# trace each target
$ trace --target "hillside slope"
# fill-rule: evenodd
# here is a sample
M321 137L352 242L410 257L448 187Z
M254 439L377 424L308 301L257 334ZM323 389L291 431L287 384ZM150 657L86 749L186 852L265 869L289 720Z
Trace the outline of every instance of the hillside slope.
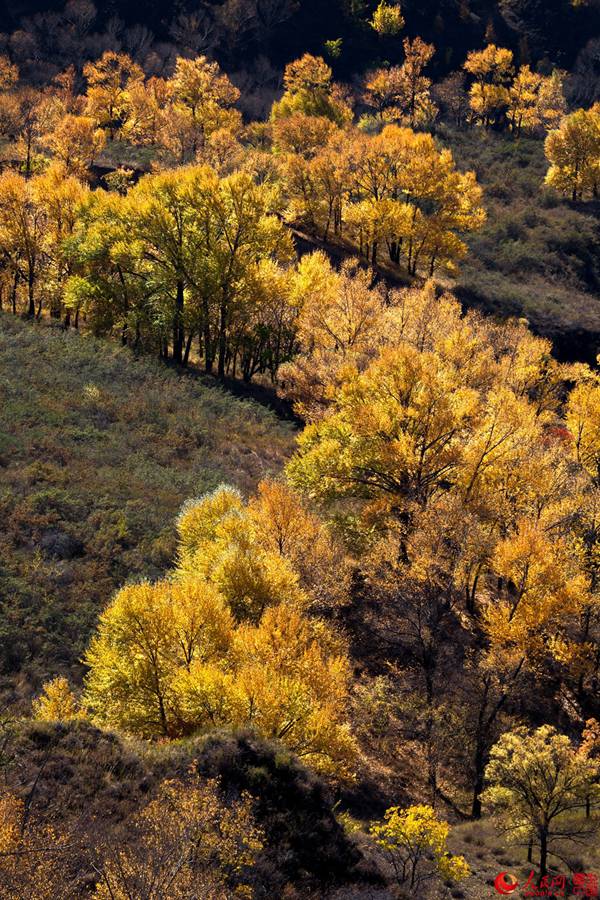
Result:
M441 140L449 146L462 167L473 169L484 188L487 220L483 228L469 237L470 255L461 265L457 283L452 287L465 306L476 306L493 315L526 317L534 332L552 340L556 355L563 360L594 363L600 348L600 270L598 264L600 252L600 212L597 202L573 203L562 201L543 186L547 165L542 141L530 138L516 140L510 136L493 133L442 130Z
M28 688L59 668L76 666L99 611L115 589L127 580L155 577L170 565L174 551L173 522L182 503L226 480L249 492L264 475L278 471L292 444L292 428L258 405L234 398L189 376L182 377L151 360L138 360L114 344L4 317L0 318L0 521L0 665L4 676L25 670Z

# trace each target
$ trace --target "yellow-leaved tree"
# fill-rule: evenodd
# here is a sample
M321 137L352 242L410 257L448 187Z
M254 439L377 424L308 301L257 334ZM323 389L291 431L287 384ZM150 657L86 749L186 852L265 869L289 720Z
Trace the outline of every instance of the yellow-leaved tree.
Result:
M437 110L430 96L431 80L421 73L434 54L435 48L418 37L413 40L406 38L403 43L405 58L402 65L388 68L380 68L368 74L365 81L364 100L377 114L385 122L401 121L412 126L428 124L435 116Z
M350 668L344 643L325 622L306 613L307 606L327 606L345 600L350 575L342 563L335 574L330 570L339 553L324 527L285 486L265 482L248 506L234 489L223 487L184 508L179 521L180 542L179 567L168 580L122 588L105 611L86 655L88 670L84 700L91 714L99 723L145 737L176 737L220 728L250 728L265 737L283 741L294 753L321 770L350 774L357 749L346 722Z
M545 151L550 164L545 181L547 185L570 197L575 201L597 196L600 179L600 104L596 104L588 110L579 109L564 118L558 127L548 133L545 143Z
M159 120L157 135L160 144L170 151L180 163L193 161L205 150L207 140L221 128L236 133L241 128L241 115L233 106L239 97L239 91L221 70L216 62L210 61L203 55L193 59L177 58L173 75L166 84L166 90L171 101L165 108ZM150 101L151 106L161 103L156 84L150 96L146 93L145 102Z
M128 55L107 49L97 61L86 63L83 68L83 74L87 82L86 105L87 113L99 127L105 128L111 141L113 140L127 119L130 104L129 91L143 80L143 70Z
M547 873L548 863L555 841L573 839L589 833L597 825L577 815L592 795L596 802L600 797L598 785L599 767L597 760L573 747L568 737L559 733L552 726L544 725L534 731L520 728L504 735L492 749L485 776L489 786L482 797L494 810L508 833L517 838L523 837L538 844L540 852L539 868L542 877Z
M596 425L599 402L596 378L586 367L564 367L551 358L549 343L532 336L522 322L495 323L475 313L464 314L455 299L428 287L391 295L372 336L366 327L364 350L353 355L340 345L335 380L302 383L301 408L309 420L286 472L293 487L326 509L343 530L359 561L369 589L380 601L382 631L387 641L397 616L397 653L406 660L405 677L415 680L423 705L419 719L427 761L427 781L433 799L439 794L441 774L436 740L446 704L442 679L445 634L461 624L459 634L476 634L481 642L470 669L479 714L465 723L472 741L473 815L480 816L484 768L504 710L524 679L541 680L558 671L566 690L583 699L597 682L599 635L598 437ZM309 365L322 336L314 329L315 339L295 366Z
M305 115L325 117L341 126L350 122L352 117L351 110L346 100L332 80L332 70L322 58L307 53L287 65L284 74L285 93L281 99L273 104L271 115L273 121L300 113Z
M44 684L42 694L33 700L32 707L33 715L35 719L61 722L80 719L85 715L81 709L67 679L63 676L58 676Z
M225 896L250 898L254 895L250 880L256 857L262 847L262 834L253 817L251 799L245 795L234 801L224 799L220 794L218 782L211 780L204 781L192 774L187 780L170 780L162 783L156 797L125 822L126 840L120 840L118 834L105 843L97 869L100 875L92 896L98 900L127 900L132 897L167 897L171 900L188 900L192 896L201 896L206 900L219 900Z
M473 119L488 128L502 120L508 107L510 99L509 87L513 74L513 52L490 43L484 50L470 52L464 65L464 69L473 79L470 91L470 103Z
M197 659L206 664L217 663L225 657L232 640L233 622L224 600L211 585L199 579L189 578L123 587L101 616L97 632L85 656L90 670L86 680L85 704L100 722L146 737L158 736L173 737L185 731L174 683L181 669L189 669Z
M0 792L0 882L3 900L22 900L29 897L41 900L54 900L64 894L64 888L70 849L68 837L60 834L51 826L37 822L23 800L3 788Z
M384 0L380 0L370 22L371 26L379 35L392 37L398 34L404 27L405 21L399 4L389 4Z
M447 849L447 841L450 831L450 825L440 819L432 807L423 805L419 805L406 808L392 807L386 811L383 821L372 825L370 830L377 844L391 860L396 879L401 886L407 885L411 891L419 889L423 883L436 875L444 880L461 881L470 875L470 869L464 857L451 854Z

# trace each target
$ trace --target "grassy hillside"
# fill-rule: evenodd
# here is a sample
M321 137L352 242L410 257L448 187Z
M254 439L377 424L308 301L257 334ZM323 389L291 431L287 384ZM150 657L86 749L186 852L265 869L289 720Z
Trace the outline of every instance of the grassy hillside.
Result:
M238 400L189 376L182 377L150 360L138 360L114 344L2 317L0 321L0 560L0 664L5 675L24 669L34 685L51 671L76 665L100 610L113 591L125 581L156 576L168 567L173 558L173 521L182 503L226 480L249 492L262 476L277 471L292 445L292 429L257 404Z
M527 138L516 139L496 132L472 131L446 131L440 137L450 145L460 166L474 169L483 188L488 219L484 227L469 238L471 253L462 265L456 292L467 305L476 305L493 314L524 316L536 332L551 338L559 355L568 359L583 359L593 363L600 348L600 218L597 203L573 204L564 201L542 187L547 165L542 140Z

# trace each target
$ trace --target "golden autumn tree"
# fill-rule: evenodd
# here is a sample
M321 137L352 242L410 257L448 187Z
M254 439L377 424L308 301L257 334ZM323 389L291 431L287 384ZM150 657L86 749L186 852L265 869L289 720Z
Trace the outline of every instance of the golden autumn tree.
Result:
M577 820L576 811L583 807L590 792L597 794L598 763L584 753L578 753L566 736L559 733L551 726L545 725L531 732L524 728L505 734L493 748L486 772L488 787L484 794L484 800L491 805L499 817L516 835L535 840L540 850L539 868L543 878L548 868L548 857L557 838L570 839L586 833L590 829L585 820Z
M425 124L434 118L436 110L430 95L431 81L421 73L431 59L435 51L434 47L418 37L413 40L406 38L403 43L405 59L401 66L393 66L388 69L380 68L368 74L366 79L363 97L368 106L372 107L384 122L402 121L412 127Z
M4 111L4 131L14 141L18 157L25 175L29 176L41 168L39 154L43 138L52 124L55 117L55 104L51 95L27 85L18 85L13 90L8 92Z
M178 527L181 540L178 569L185 574L196 574L208 580L224 597L236 620L259 622L266 609L282 601L299 608L306 606L307 600L300 586L297 574L282 554L261 545L260 530L248 519L240 495L233 489L224 486L198 501L186 504L179 519Z
M19 79L19 72L18 67L13 64L7 56L1 53L0 58L0 134L4 137L13 135L17 122L18 109L16 100L13 90Z
M235 490L224 487L185 507L179 521L180 542L179 567L167 581L122 588L105 611L86 655L87 673L84 703L97 722L145 737L162 736L170 738L222 728L250 728L265 737L281 741L295 753L320 770L350 774L357 750L345 719L351 673L344 643L326 623L305 613L308 606L329 606L344 601L349 582L349 571L340 565L336 580L327 571L339 553L320 522L284 487L266 483L248 507Z
M398 34L404 27L405 21L399 4L387 4L385 0L381 0L375 10L370 23L374 31L381 36L388 36L392 37Z
M600 158L600 107L596 105L587 110L579 109L563 119L559 127L549 132L546 138L545 147L546 156L550 164L545 180L546 184L567 195L574 201L596 196L598 191Z
M591 477L597 480L600 473L600 385L595 375L590 372L588 377L582 378L569 395L566 417L567 426L573 437L575 449L578 461L589 473Z
M543 128L547 130L558 127L562 118L567 113L567 105L564 90L565 71L554 69L550 76L543 76L537 99L537 111Z
M12 87L18 81L19 75L18 67L13 63L10 60L6 55L2 54L0 57L0 90L4 91Z
M439 267L455 271L457 262L466 255L467 247L461 236L480 227L485 218L481 191L472 172L457 171L451 151L439 148L430 134L416 133L410 128L388 124L375 137L358 131L351 132L313 127L316 116L306 117L306 123L296 115L291 117L291 143L279 135L286 130L275 121L275 150L284 185L287 220L328 240L332 236L349 238L370 263L377 264L380 253L385 252L392 264L405 266L408 273L414 275L420 270L432 274ZM405 118L431 107L424 94L421 102L413 91L414 81L402 73L401 93L396 98L403 106L387 107L387 100L377 100L384 121L395 110ZM375 73L369 83L375 91L384 71Z
M333 412L318 423L307 427L299 439L299 452L289 465L288 472L293 484L300 486L311 496L326 498L353 496L365 498L386 497L424 502L448 480L460 463L464 433L476 410L477 395L462 383L458 373L446 366L433 353L421 352L407 345L392 348L386 348L361 376L350 371L348 381L343 384ZM380 426L389 422L390 434Z
M81 116L66 113L47 134L44 139L46 145L54 157L62 164L67 175L74 175L80 178L86 178L92 165L105 145L106 137L102 129L97 128L93 118L86 116Z
M271 119L285 118L298 113L311 116L322 116L342 126L350 122L352 116L350 108L333 82L331 69L322 58L306 53L303 57L288 64L284 73L285 92L282 98L274 104L271 113Z
M404 40L403 45L405 58L400 70L403 89L403 97L401 104L405 118L411 126L424 124L432 120L435 116L436 110L430 95L431 80L422 74L423 70L433 57L435 50L434 46L417 37L411 41L408 37Z
M22 900L26 897L35 897L41 900L54 900L64 892L66 864L71 849L67 838L48 825L41 824L30 815L23 800L4 789L0 793L0 880L3 898L7 900Z
M192 161L204 150L207 139L218 129L239 130L241 123L240 114L233 107L239 96L239 92L215 62L211 62L204 55L193 59L177 58L174 72L166 87L172 100L163 113L159 136L160 142L169 149L174 151L181 163ZM157 97L156 90L158 83L154 90L154 103Z
M392 66L388 68L381 68L368 72L365 78L363 90L363 99L365 103L382 121L391 122L400 120L402 116L402 102L404 95L404 83L400 66Z
M541 127L547 128L556 126L566 111L566 103L562 89L562 74L556 70L549 76L544 76L532 71L529 66L522 66L517 73L509 90L508 118L511 129L518 137L522 131L533 131Z
M274 127L276 145L278 171L284 186L284 193L287 203L285 214L288 221L313 232L321 233L326 240L332 235L341 235L343 228L343 201L349 185L348 176L349 168L345 133L336 129L311 128L311 123L316 122L332 125L329 120L322 117L292 116L288 119L276 120ZM291 136L294 136L295 124L299 126L297 149L291 148L286 152L279 153L279 121L284 132L286 123L291 122Z
M129 104L129 90L136 84L143 80L143 71L128 55L106 50L98 60L84 64L83 73L87 83L86 106L87 113L100 127L106 129L111 141L127 119Z
M441 762L445 703L469 736L466 753L475 816L480 816L484 766L515 695L529 683L543 684L552 672L580 703L594 688L598 655L598 557L597 443L594 431L597 378L585 367L563 367L551 359L549 343L532 336L522 323L495 323L475 313L463 314L457 301L429 286L424 290L392 292L364 355L351 355L340 345L338 381L328 395L320 383L306 381L302 408L309 421L286 472L294 488L331 511L359 557L362 574L380 604L383 635L389 635L397 616L403 625L394 641L399 658L406 659L402 677L412 684L422 712L416 720L431 798L445 795ZM468 617L457 633L476 635L481 642L459 684L472 698L474 713L457 710L444 685L444 634L453 633L463 609ZM310 372L313 349L305 351Z
M261 481L258 486L256 495L249 500L248 507L249 520L257 527L261 545L268 551L275 551L288 562L298 575L299 583L308 596L312 606L330 608L347 601L350 594L351 570L340 545L333 537L329 529L283 481Z
M391 807L385 812L384 820L371 826L371 832L377 844L391 859L398 883L402 885L407 884L411 890L415 890L426 881L437 875L446 880L461 881L471 873L464 857L452 855L447 849L447 841L450 830L449 824L440 820L431 806L413 806L405 809Z
M103 847L99 867L99 878L92 896L98 900L123 900L132 896L167 896L176 900L185 900L198 891L207 900L218 900L225 896L253 897L249 881L256 858L262 847L262 832L254 820L251 799L244 794L237 800L225 802L219 791L219 783L213 780L204 781L191 773L187 780L171 780L163 782L154 798L126 822L126 840L117 835Z
M294 281L292 298L298 304L297 335L299 350L294 359L280 368L278 378L280 392L293 401L297 413L308 419L317 419L332 401L350 366L364 366L375 353L385 321L386 297L383 291L374 287L372 274L368 270L359 268L356 261L347 261L337 272L322 252L317 252L302 258Z
M470 89L470 105L474 119L487 127L502 120L509 103L509 87L513 73L513 55L510 50L498 47L494 44L490 44L483 50L469 52L463 69L474 79Z
M123 135L137 145L148 145L152 146L158 144L161 136L168 137L164 131L165 120L169 118L169 112L172 100L172 88L167 79L153 76L143 81L138 79L128 86L128 115L122 129Z
M267 738L281 741L297 756L320 771L347 775L352 772L356 754L356 746L345 719L349 692L350 672L344 644L325 623L305 617L286 603L268 608L258 625L242 625L235 631L231 670L217 670L198 664L181 671L177 686L182 710L187 720L204 729L218 727L248 728Z
M520 520L513 534L497 543L491 561L492 569L508 588L500 591L494 603L487 609L485 626L493 644L499 648L504 644L506 652L529 658L535 666L537 656L545 652L544 644L560 633L566 617L576 617L583 608L589 589L589 583L568 540L548 537L535 521Z
M81 718L83 714L67 679L63 676L58 676L44 684L42 694L33 701L32 708L34 718L41 720L58 721L62 722Z
M249 307L258 312L257 296L265 299L264 312L271 316L264 280L277 274L276 264L292 259L291 239L277 215L278 193L270 183L257 184L250 174L239 171L222 178L209 166L191 166L144 177L123 197L92 196L81 218L77 241L72 243L74 259L81 260L81 272L66 286L74 301L85 304L90 313L106 310L106 288L117 294L119 320L127 319L133 303L143 315L163 356L171 354L175 362L187 364L193 338L200 337L205 370L212 373L214 366L221 378L232 361L232 347L238 334L245 329ZM140 297L140 277L145 278L145 289ZM264 327L275 323L259 320ZM103 248L100 257L98 240Z
M402 263L410 274L415 274L420 267L432 274L438 264L451 268L467 253L461 234L479 228L486 216L481 203L482 195L473 172L458 172L450 150L439 150L430 134L414 133L411 129L389 125L376 137L361 136L351 145L349 182L352 187L351 197L343 210L347 228L362 252L372 263L376 263L379 251L385 248L391 261L396 264Z
M259 484L257 495L246 506L238 492L225 485L200 500L186 503L177 522L180 539L179 572L201 574L218 587L238 619L258 621L267 608L283 601L302 609L309 605L330 605L345 601L348 591L349 573L342 559L334 576L330 568L341 552L320 520L308 511L298 496L282 483L264 481Z
M20 283L24 286L26 310L28 317L33 318L40 307L40 299L38 291L39 281L45 262L45 217L43 208L36 200L36 181L27 179L13 171L7 170L0 175L0 240L8 266L12 274L15 291Z
M171 737L181 733L183 726L174 684L180 670L189 668L196 659L209 663L223 658L232 639L232 619L224 600L211 585L199 579L189 578L121 588L100 619L97 635L92 641L86 655L86 661L90 671L87 677L84 702L98 721L147 737L158 735Z
M62 163L52 162L46 171L32 180L33 200L43 217L44 298L51 316L58 318L64 310L64 295L66 283L72 272L72 263L67 247L68 240L73 236L78 220L79 211L88 194L87 185L69 172Z

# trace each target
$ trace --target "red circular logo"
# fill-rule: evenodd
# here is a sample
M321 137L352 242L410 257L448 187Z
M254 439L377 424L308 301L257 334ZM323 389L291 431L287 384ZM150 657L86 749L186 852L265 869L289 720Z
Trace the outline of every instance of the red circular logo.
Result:
M507 895L515 891L518 886L518 881L516 877L506 872L502 872L495 878L494 885L497 892L503 895Z

